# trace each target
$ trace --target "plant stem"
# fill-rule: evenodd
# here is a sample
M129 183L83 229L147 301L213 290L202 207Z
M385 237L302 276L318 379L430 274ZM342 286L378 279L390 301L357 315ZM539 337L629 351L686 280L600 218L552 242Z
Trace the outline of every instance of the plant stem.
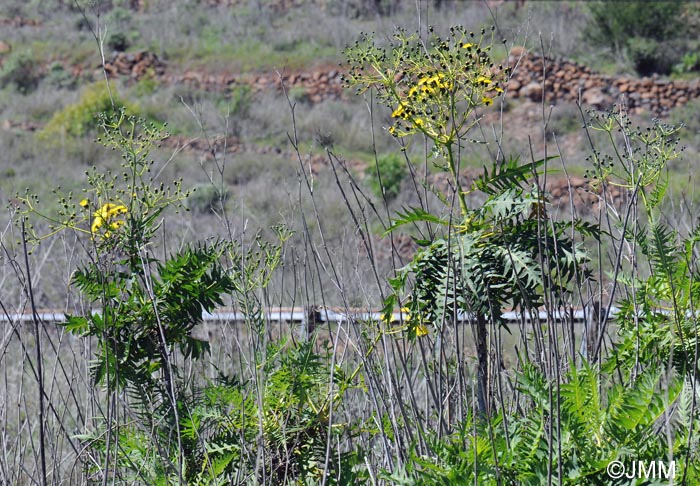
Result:
M478 383L477 392L477 397L480 415L484 417L488 416L488 407L487 403L488 389L488 362L486 318L484 315L479 313L476 317L476 348L478 365L477 374Z
M46 469L45 446L44 390L41 342L39 331L39 318L35 304L32 286L28 255L25 226L24 219L21 223L23 249L27 280L27 289L29 296L31 305L36 343L37 379L39 390L39 420L40 438L39 447L41 466L41 484L46 485L46 480L47 476Z
M462 189L461 184L459 180L459 174L457 169L451 142L445 145L448 157L448 164L450 172L453 177L462 215L463 218L466 218L469 213L469 210L466 201L464 192Z

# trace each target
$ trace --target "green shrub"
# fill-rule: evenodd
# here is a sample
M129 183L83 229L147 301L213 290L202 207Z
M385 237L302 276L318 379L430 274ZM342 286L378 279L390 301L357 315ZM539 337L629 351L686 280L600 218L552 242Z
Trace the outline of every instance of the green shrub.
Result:
M639 74L646 75L653 73L669 74L674 64L679 62L688 46L682 40L686 36L682 20L687 2L641 2L615 1L589 3L591 21L584 30L584 38L595 45L608 47L618 55L626 56Z
M673 69L675 73L679 74L693 72L700 70L700 53L697 52L697 50L692 50L694 51L684 54L680 62L675 65Z
M26 94L36 89L43 76L40 64L32 55L29 51L18 51L13 53L4 61L0 75L0 86L3 88L10 85L14 85L15 89L22 94Z
M387 199L394 199L400 192L401 184L407 173L406 161L398 154L394 153L389 154L378 157L376 165L371 165L365 170L371 187L376 194L381 198L383 193Z
M682 59L681 53L687 49L686 41L679 39L671 39L660 42L652 39L641 37L630 38L628 49L628 55L636 72L642 75L650 75L655 73L664 74L669 74L673 69Z
M197 212L204 214L219 210L228 197L228 192L221 193L221 191L213 185L209 183L197 185L193 190L193 191L187 199L186 204L188 208Z
M143 77L138 81L134 87L134 91L136 95L141 96L148 96L153 94L161 85L157 78L153 74L151 69L149 68L147 75Z
M74 87L76 83L76 79L68 72L60 62L54 62L49 65L46 77L46 81L53 86L59 89L70 89Z
M230 114L242 117L247 117L249 113L251 104L251 96L252 88L247 85L235 85L230 90L230 97L228 105L228 109L230 110Z
M123 101L118 98L116 91L112 89L113 104L109 91L103 82L98 82L87 87L82 94L78 102L67 106L56 113L40 133L41 138L48 140L63 135L68 135L74 137L80 137L96 130L99 125L97 117L98 113L116 113L123 107L128 115L138 115L140 111L135 105Z
M109 49L113 51L117 51L121 52L125 51L129 48L131 44L126 34L122 32L118 32L110 35L107 39L106 44Z
M249 121L250 110L252 103L252 90L250 86L246 85L235 85L231 87L227 97L219 102L217 107L219 112L228 119L230 133L236 136L240 136L244 127Z

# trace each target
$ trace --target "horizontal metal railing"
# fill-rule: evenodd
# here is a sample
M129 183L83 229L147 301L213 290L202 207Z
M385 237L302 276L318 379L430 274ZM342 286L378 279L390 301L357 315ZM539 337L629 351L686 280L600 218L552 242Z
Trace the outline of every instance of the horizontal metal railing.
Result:
M266 319L271 322L290 323L306 323L312 320L316 323L332 322L337 323L343 323L351 320L358 321L378 321L382 319L382 312L376 310L344 309L332 307L313 307L305 308L298 307L294 308L272 308L265 311ZM548 311L540 310L536 317L537 322L550 321L582 322L591 314L592 310L578 309ZM222 309L212 313L204 312L203 317L204 322L242 322L246 319L244 313L235 309ZM534 316L528 312L508 311L501 314L502 319L507 323L513 324L524 323L532 323ZM47 323L57 323L66 321L66 314L59 311L44 310L37 312L36 317L39 321ZM0 314L0 322L33 322L35 316L30 312L23 313ZM468 313L459 312L456 319L461 322L466 322L470 320L472 315ZM399 322L402 318L400 311L394 311L391 317L392 322ZM610 311L611 318L619 312L618 308L612 307ZM407 318L407 313L403 313L403 319Z

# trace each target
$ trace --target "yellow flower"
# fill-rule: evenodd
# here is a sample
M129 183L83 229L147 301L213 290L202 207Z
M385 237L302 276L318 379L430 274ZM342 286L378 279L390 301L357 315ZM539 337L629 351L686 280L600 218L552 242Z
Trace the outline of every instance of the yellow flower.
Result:
M409 323L408 327L409 333L412 327L411 321L415 321L414 320L410 313L410 307L401 307L400 312L402 316L405 323ZM429 331L427 326L422 323L418 323L415 327L415 337L422 337L428 335Z
M467 49L469 49L473 47L475 45L471 43L466 43L462 45L462 48Z
M420 118L418 118L414 120L414 125L419 128L423 127L424 125L424 123L422 119Z
M391 114L392 118L401 118L405 117L405 103L401 102L397 108Z
M486 106L491 106L489 105L493 104L493 99L485 96L485 97L482 98L482 103Z
M450 82L443 81L445 77L445 73L438 73L431 76L426 76L418 80L418 85L424 93L432 93L436 89L451 89L452 85ZM408 92L410 96L415 88L413 88Z
M80 201L79 204L82 207L87 207L89 205L89 201L88 199L84 199Z
M479 76L476 81L476 84L480 84L487 85L492 83L492 80L484 76Z
M416 337L422 337L428 335L429 331L427 327L423 324L420 324L416 326Z
M109 225L109 228L112 230L117 230L117 229L125 224L125 221L123 220L117 220L113 222L112 221Z
M101 227L106 226L108 229L113 231L125 224L125 220L115 219L128 212L126 206L112 203L106 203L98 210L95 213L91 229L92 233L95 234ZM110 235L110 231L106 231L104 235L107 239Z

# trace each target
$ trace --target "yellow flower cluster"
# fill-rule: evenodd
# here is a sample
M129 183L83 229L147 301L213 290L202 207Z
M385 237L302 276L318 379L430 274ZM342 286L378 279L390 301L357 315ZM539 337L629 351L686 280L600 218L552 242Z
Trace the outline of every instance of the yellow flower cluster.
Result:
M418 324L415 329L417 337L421 337L425 336L429 334L429 331L426 325L422 324Z
M445 75L442 73L438 73L431 76L426 76L420 79L419 80L416 86L411 87L408 92L408 98L414 97L418 94L430 95L435 94L439 91L444 92L452 89L452 83L445 80Z
M105 203L100 209L95 212L91 229L93 235L97 233L100 228L104 227L108 228L104 235L105 238L109 238L111 234L110 232L116 230L125 224L125 220L119 218L128 212L126 206L112 203ZM83 205L83 201L81 201L81 205Z
M407 101L401 101L396 109L392 112L391 116L398 119L409 122L416 128L420 129L425 126L425 119L416 116L415 110L410 107L415 103L424 103L429 102L431 98L436 98L440 95L447 93L452 89L452 83L447 80L444 73L438 73L425 76L419 79L416 84L409 89L407 95ZM389 132L394 134L396 128L392 127Z
M494 97L504 92L502 88L493 82L493 80L483 75L476 78L475 84L479 86L488 87L489 91L493 91L496 93ZM493 102L493 97L483 96L482 101L483 105L490 106Z
M409 314L410 310L408 307L402 307L400 310L402 314L406 314L405 321L409 323L409 328L414 327L416 337L423 337L429 334L428 327L422 322L422 318L415 322L415 320L411 314Z
M406 325L400 329L401 332L406 331L410 333L412 329L415 330L415 337L423 337L429 334L429 328L419 318L418 323L410 313L410 309L407 307L400 307L401 318ZM381 316L382 321L388 324L392 324L396 321L391 314L385 314ZM399 332L399 328L394 328L394 332Z
M449 127L445 126L443 121L449 119L449 112L446 108L452 101L454 86L453 82L446 73L438 72L424 75L399 98L399 104L390 115L400 121L389 128L389 133L395 136L405 136L417 130L422 131L435 140L445 142L451 138ZM493 79L487 69L473 78L467 83L473 87L471 93L478 94L475 104L486 106L492 105L495 98L504 92L498 79ZM472 50L473 44L464 44L463 48Z
M407 106L405 102L401 102L397 108L392 112L391 116L394 118L399 118L403 119L407 118L408 111L407 113L406 109L406 105Z

